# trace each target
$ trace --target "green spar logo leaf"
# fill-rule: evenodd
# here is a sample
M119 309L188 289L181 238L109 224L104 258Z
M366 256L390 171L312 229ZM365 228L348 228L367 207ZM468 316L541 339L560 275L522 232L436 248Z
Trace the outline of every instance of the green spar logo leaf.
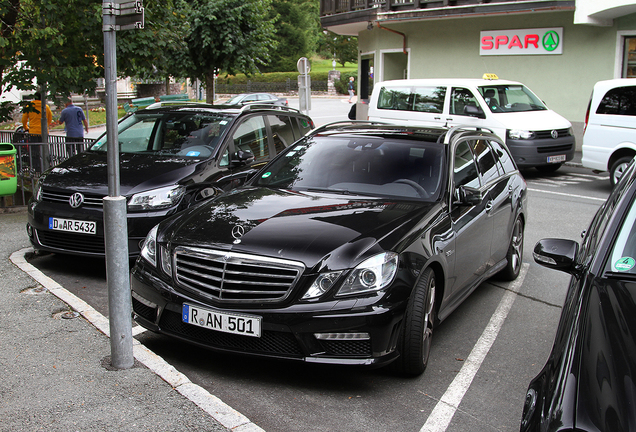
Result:
M542 39L542 44L546 51L554 51L559 45L559 41L560 43L559 35L554 31L552 30L545 33Z

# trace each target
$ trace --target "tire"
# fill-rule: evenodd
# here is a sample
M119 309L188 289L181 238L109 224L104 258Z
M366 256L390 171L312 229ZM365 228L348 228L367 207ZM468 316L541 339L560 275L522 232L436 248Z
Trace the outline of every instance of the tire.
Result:
M543 173L552 173L557 171L562 165L563 164L552 164L548 165L543 165L534 167L540 172Z
M515 280L519 275L523 259L523 247L524 225L520 216L516 218L509 247L506 257L507 261L506 267L500 271L498 275L499 279L507 281Z
M436 280L434 271L429 267L423 273L414 289L408 302L398 346L400 356L393 364L396 371L402 375L417 376L422 374L427 366L432 341L433 327L435 323L435 306Z
M621 177L623 173L631 161L633 157L622 157L615 161L610 168L610 182L613 188L617 184Z

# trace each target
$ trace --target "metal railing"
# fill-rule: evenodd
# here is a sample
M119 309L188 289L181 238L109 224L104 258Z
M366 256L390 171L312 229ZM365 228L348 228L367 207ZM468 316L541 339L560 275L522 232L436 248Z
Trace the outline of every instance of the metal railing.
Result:
M17 131L0 131L0 142L13 144L16 149L15 159L17 182L17 192L13 195L2 197L1 207L8 207L26 205L34 190L37 182L43 171L50 167L55 166L72 156L84 151L94 143L94 139L86 139L82 141L74 142L68 141L65 136L49 135L49 143L43 143L41 135L34 135Z

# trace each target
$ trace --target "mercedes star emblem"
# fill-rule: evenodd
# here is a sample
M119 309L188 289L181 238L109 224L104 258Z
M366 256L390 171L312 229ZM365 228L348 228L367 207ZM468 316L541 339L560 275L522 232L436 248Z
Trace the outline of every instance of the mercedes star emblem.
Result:
M235 240L234 243L237 244L241 242L241 237L245 234L245 230L243 226L239 225L235 225L232 229L232 235Z

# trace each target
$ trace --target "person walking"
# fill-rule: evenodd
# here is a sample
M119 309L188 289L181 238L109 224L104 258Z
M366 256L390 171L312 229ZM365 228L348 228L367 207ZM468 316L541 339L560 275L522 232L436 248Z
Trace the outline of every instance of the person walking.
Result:
M42 119L41 108L41 94L36 92L32 101L28 103L28 109L23 113L22 118L23 129L27 134L27 142L29 143L26 147L26 153L31 169L37 172L42 172L43 162L41 159L42 133L41 121ZM46 111L47 127L50 127L52 122L52 113L47 103L45 106Z
M348 87L349 99L349 103L352 103L355 92L354 88L354 77L350 77L349 80Z
M70 143L80 143L84 141L84 131L88 132L88 122L83 110L79 107L74 105L70 98L65 101L65 107L62 111L59 120L60 125L64 124L66 135L67 151L70 157L71 156L77 153L77 144L67 144Z

